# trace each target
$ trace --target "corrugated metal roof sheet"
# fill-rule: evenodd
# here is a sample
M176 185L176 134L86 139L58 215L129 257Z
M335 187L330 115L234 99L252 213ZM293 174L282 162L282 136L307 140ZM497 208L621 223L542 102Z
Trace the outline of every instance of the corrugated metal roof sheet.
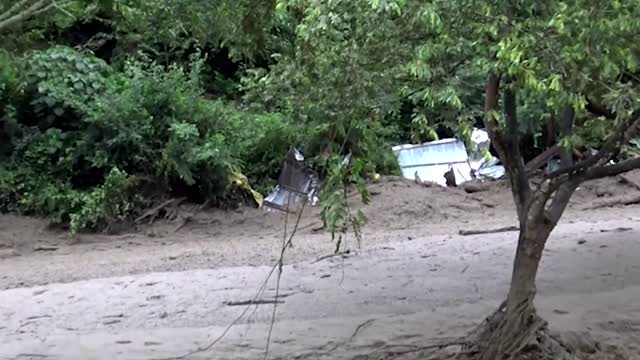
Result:
M430 142L418 145L402 145L394 146L392 149L396 155L404 177L410 179L414 180L416 173L422 181L430 181L446 187L446 182L443 175L453 167L456 179L456 183L459 184L472 179L471 169L467 152L465 145L462 141L455 139L443 139L436 141Z

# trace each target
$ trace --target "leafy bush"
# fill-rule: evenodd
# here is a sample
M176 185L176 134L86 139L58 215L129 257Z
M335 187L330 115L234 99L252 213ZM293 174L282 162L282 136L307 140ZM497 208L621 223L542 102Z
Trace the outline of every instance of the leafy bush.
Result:
M286 158L287 152L291 146L300 144L303 140L301 135L305 132L301 126L285 121L282 115L275 113L258 114L243 112L231 111L226 118L230 120L226 133L230 143L234 144L235 154L241 161L241 168L252 184L256 185L257 189L262 192L270 192L279 175L282 165Z
M70 228L72 235L85 228L101 228L117 221L123 220L134 210L134 206L139 200L133 192L135 181L124 172L116 168L112 169L106 177L104 183L90 191L75 190L70 184L48 176L42 176L28 170L10 169L0 169L0 210L24 213L48 218L54 224L70 223Z
M0 209L47 217L54 223L69 223L73 234L83 229L99 229L131 216L153 196L170 194L190 197L193 201L211 200L215 205L240 199L234 192L249 190L232 185L232 179L245 177L262 192L271 191L290 146L295 145L305 149L308 157L318 157L327 139L326 127L310 128L302 121L294 123L279 113L243 111L235 105L206 98L200 76L204 61L195 58L189 67L173 66L167 68L151 62L127 61L120 72L92 56L69 48L54 47L27 55L24 73L5 71L1 73L3 84L22 91L14 91L10 102L17 105L20 116L16 118L9 159L0 172ZM396 172L397 164L385 140L389 135L379 126L359 129L331 138L335 144L346 142L362 162L362 174L373 172Z
M3 113L1 111L11 104L11 102L17 94L20 82L17 65L12 56L5 52L0 50L0 117Z
M16 103L20 105L19 132L11 148L10 160L0 174L0 210L45 216L55 223L70 223L72 233L88 228L102 228L134 214L145 201L136 193L146 196L171 193L190 196L192 200L222 202L238 187L231 187L232 179L244 171L253 183L260 183L264 190L277 175L287 149L302 131L290 126L280 114L255 114L204 96L199 75L203 63L197 60L187 69L175 66L167 69L152 63L129 61L122 72L116 72L100 60L67 48L55 47L30 54L23 80L25 91ZM144 179L154 185L148 188L132 179Z
M103 227L118 221L124 221L134 208L137 198L133 195L133 191L135 183L127 174L117 168L113 168L106 177L104 184L96 188L91 192L82 194L81 201L82 203L78 212L70 214L70 223L71 233L74 234L80 230L86 228L94 228L99 226Z
M6 156L11 150L11 143L17 129L15 114L15 109L13 104L20 91L20 80L16 61L7 53L0 50L0 158Z
M69 122L75 120L79 113L78 105L91 101L102 94L107 86L107 78L111 72L110 67L103 61L90 55L81 53L73 49L61 46L55 46L46 50L33 52L28 59L24 79L25 90L30 101L31 115L40 121L39 127L58 126L73 127L77 124L69 124Z
M196 187L198 195L204 198L220 196L228 190L228 179L232 170L251 169L249 165L253 160L249 158L263 149L259 148L264 135L270 128L272 136L287 128L279 115L260 115L244 112L217 100L209 100L203 97L197 73L176 67L166 71L159 66L139 63L129 63L122 78L97 102L88 109L86 122L90 123L88 134L83 141L94 153L86 158L96 167L117 165L128 171L157 178L171 191L171 186ZM258 177L251 180L259 181L264 172L257 171Z

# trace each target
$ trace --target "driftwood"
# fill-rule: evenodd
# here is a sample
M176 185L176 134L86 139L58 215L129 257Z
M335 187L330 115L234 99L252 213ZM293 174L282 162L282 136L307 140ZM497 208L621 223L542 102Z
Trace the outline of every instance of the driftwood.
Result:
M460 229L459 234L463 236L477 235L486 234L491 234L495 233L508 232L519 231L519 227L517 226L507 226L509 227L504 227L492 229L467 230L461 230Z
M584 208L586 210L591 210L609 207L622 206L626 206L640 203L640 195L635 195L633 196L622 196L609 199L601 201L591 206Z

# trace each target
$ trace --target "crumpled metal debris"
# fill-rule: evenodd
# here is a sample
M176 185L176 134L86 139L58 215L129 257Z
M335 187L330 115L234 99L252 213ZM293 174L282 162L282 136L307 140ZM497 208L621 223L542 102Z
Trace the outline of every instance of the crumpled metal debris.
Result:
M296 147L291 147L278 180L278 184L274 188L272 192L264 199L264 206L268 209L273 209L281 211L294 212L305 202L315 205L319 202L320 182L319 174L304 164L305 157Z

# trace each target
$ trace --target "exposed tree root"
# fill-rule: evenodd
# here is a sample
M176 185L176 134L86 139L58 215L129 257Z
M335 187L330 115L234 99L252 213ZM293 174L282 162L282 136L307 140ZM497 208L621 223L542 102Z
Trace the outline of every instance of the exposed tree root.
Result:
M509 315L506 311L506 302L469 335L467 344L462 351L455 355L443 355L427 358L431 359L480 360L584 360L607 359L624 359L624 357L616 357L614 348L601 353L601 345L586 335L567 336L552 334L548 327L548 323L537 314L534 307L528 301L515 308Z
M530 302L525 301L510 313L506 313L506 302L479 327L471 337L472 345L468 347L468 351L461 355L460 359L487 360L495 360L499 359L510 360L564 360L575 359L560 343L549 335L547 322L538 316Z
M536 360L628 360L614 347L606 347L600 344L587 334L579 333L570 333L554 334L550 332L546 321L539 317L530 302L526 302L507 315L505 303L465 338L443 342L439 344L424 346L395 346L387 345L373 352L361 355L358 359L379 360Z
M182 198L172 199L166 201L155 207L150 209L143 214L135 220L135 224L139 224L144 221L148 221L149 225L159 218L163 218L167 220L175 220L178 216L178 208L180 204L186 200L183 196Z

